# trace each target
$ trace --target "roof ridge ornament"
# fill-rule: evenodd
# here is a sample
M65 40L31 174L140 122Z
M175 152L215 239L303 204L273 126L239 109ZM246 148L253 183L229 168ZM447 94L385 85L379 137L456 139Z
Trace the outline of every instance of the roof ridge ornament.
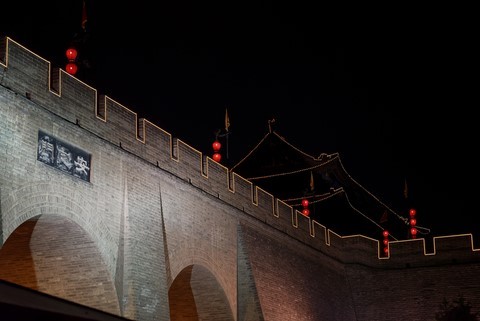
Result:
M275 119L273 118L270 120L268 120L269 133L272 133L272 124L276 123L275 122Z

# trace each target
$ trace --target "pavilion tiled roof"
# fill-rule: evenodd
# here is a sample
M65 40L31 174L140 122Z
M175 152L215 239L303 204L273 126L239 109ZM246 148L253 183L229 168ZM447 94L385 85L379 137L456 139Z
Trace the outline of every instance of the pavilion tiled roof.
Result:
M343 236L360 234L375 239L383 239L382 231L388 230L391 240L409 239L409 229L408 218L399 214L366 189L346 172L338 153L328 154L323 153L318 157L311 156L290 143L276 131L270 129L254 148L247 153L245 157L235 164L230 170L236 173L301 212L303 199L308 199L310 212L309 217L336 233Z

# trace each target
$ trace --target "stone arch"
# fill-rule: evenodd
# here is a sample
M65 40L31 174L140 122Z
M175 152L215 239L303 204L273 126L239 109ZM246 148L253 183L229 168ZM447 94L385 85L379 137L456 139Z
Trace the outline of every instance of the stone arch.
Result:
M52 214L53 215L39 215L27 220L15 229L0 250L0 278L35 290L107 312L120 315L120 310L114 284L108 269L95 243L81 226L64 216Z
M177 276L170 286L168 294L169 298L170 316L170 321L198 321L202 320L219 321L231 321L235 320L226 295L220 284L212 273L204 265L194 264L183 269Z
M113 254L117 252L109 250L111 246L118 246L118 244L113 244L106 242L114 239L113 235L105 234L110 230L96 213L92 203L88 200L88 196L83 194L80 189L76 189L74 184L72 187L64 184L55 184L51 182L40 181L22 185L9 193L2 202L2 221L0 225L3 229L2 233L3 237L1 241L4 242L15 229L28 220L39 215L49 215L54 214L63 216L73 221L82 227L96 243L105 262L108 266L111 274L115 272L115 258Z

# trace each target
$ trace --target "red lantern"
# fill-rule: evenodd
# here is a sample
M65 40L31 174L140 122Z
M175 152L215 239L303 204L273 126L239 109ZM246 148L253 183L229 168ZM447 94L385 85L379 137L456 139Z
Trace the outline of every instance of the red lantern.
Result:
M305 216L309 216L310 212L308 208L304 208L302 211L302 214Z
M305 209L306 208L309 206L309 202L308 199L302 199L302 205Z
M69 74L74 75L75 75L78 70L78 68L76 64L71 62L66 65L66 70Z
M411 218L410 221L410 226L412 226L412 227L416 225L417 221L415 218Z
M220 153L214 153L213 156L213 160L217 162L220 162L221 161L221 157L222 157Z
M417 229L414 227L413 226L410 230L410 232L413 238L414 237L417 235Z
M409 213L410 217L413 217L411 218L415 217L416 213L416 210L412 208L413 209L410 209Z
M67 48L66 55L67 59L71 62L75 61L76 58L78 53L76 49L74 48L69 48L68 50Z
M221 144L219 141L214 141L212 145L214 152L218 152L221 148L222 145Z
M388 255L388 249L389 239L388 241L389 232L387 230L383 230L382 234L384 238L383 241L384 248L383 249L385 255Z

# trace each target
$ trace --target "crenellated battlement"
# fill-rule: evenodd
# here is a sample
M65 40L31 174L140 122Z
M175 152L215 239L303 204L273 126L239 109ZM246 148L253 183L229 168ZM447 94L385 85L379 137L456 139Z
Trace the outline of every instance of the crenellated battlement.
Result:
M47 111L116 146L144 160L155 167L168 172L254 218L271 226L311 247L347 263L357 263L388 268L411 266L427 266L445 263L480 261L480 250L474 246L472 234L442 236L433 238L433 251L428 253L424 238L420 239L389 242L389 256L383 258L380 241L359 235L341 236L303 215L271 194L210 158L180 139L174 137L168 132L146 119L138 117L137 113L111 98L98 93L96 89L58 68L53 68L51 63L10 38L0 39L0 85L16 95L22 96Z

